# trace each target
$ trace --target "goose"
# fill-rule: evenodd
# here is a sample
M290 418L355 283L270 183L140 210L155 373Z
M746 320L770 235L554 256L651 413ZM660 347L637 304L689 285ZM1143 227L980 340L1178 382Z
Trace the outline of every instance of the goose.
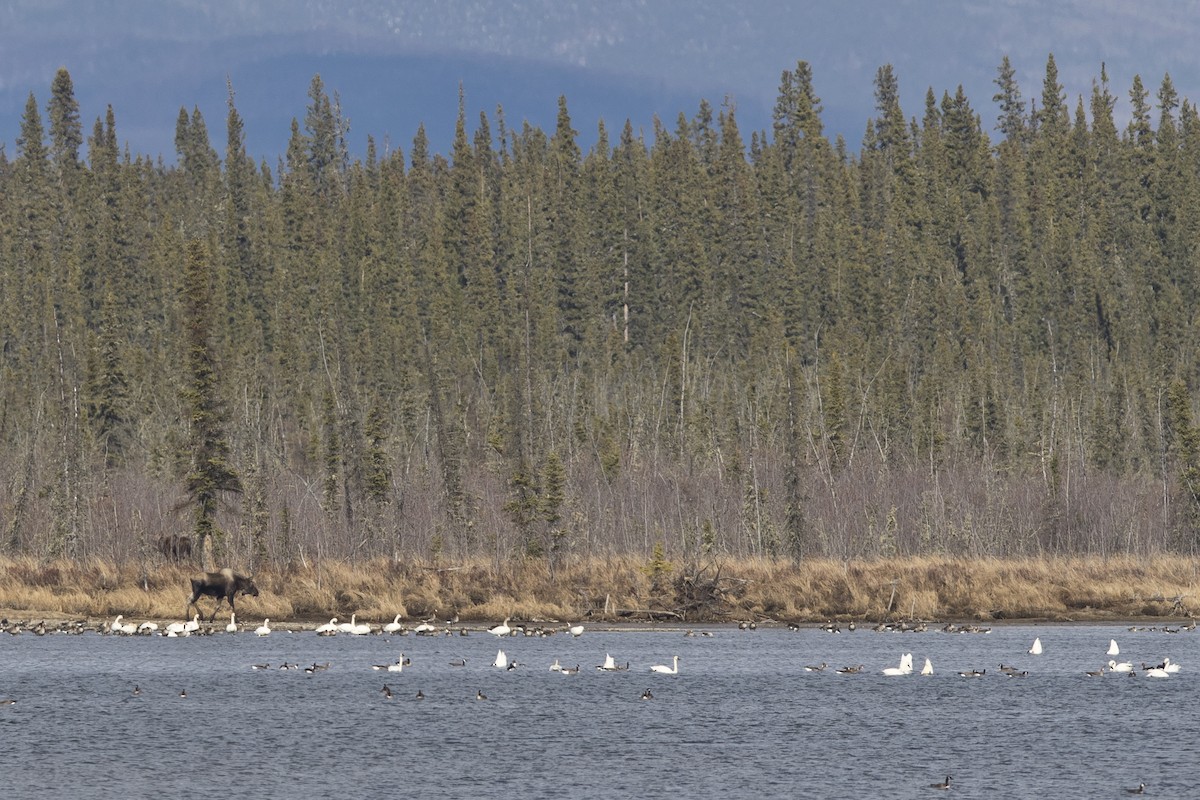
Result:
M1110 643L1109 647L1107 651L1107 655L1114 656L1118 655L1120 651L1119 647L1115 639L1110 639Z
M957 674L961 677L970 678L978 678L986 675L986 670L977 670L973 669L968 671L961 671Z
M179 696L181 698L187 698L187 694L186 689L184 689L180 691Z
M666 674L678 674L678 668L679 656L676 655L672 657L673 659L673 667L668 667L664 665L655 665L651 667L651 671L655 673Z
M806 671L813 672L821 672L828 666L824 661L818 665L807 665L802 668Z
M261 663L259 664L252 664L251 668L254 670L265 670L270 668L270 663Z
M838 674L858 674L863 672L864 666L860 664L855 666L845 666L834 671Z
M518 662L514 659L507 664L506 669L508 671L513 671L519 666L520 666Z
M418 690L418 691L415 696L416 701L417 700L423 700L425 697L422 690Z
M569 633L574 637L580 637L584 632L584 628L582 624L577 624L568 628Z
M498 653L492 665L492 666L503 669L507 669L508 665L508 659L502 648Z
M573 667L563 667L559 670L560 674L567 675L574 675L578 674L580 670L580 666L578 664Z
M640 699L644 700L648 700L653 699L653 695L648 687L641 695Z
M140 634L151 634L158 631L159 627L157 623L150 621L146 621L137 626L137 632Z
M1145 787L1145 783L1139 783L1139 786L1135 788L1126 788L1126 792L1130 794L1144 794Z
M613 658L610 654L606 654L605 660L602 665L597 666L597 669L605 671L614 671L618 669Z
M476 700L484 701L488 699L488 698L481 690L477 690Z
M383 628L384 633L391 634L398 632L402 627L399 621L402 615L400 614L396 614L393 621L384 625Z
M1092 671L1086 671L1085 674L1090 677L1099 677L1104 675L1105 673L1104 667L1102 667L1098 670Z
M924 665L922 669L920 674L926 676L933 675L933 670L931 660L927 657L925 660Z
M942 790L949 790L951 783L951 776L948 774L943 782L935 783L930 784L930 788Z
M323 635L330 636L335 635L338 631L338 619L335 617L328 622L317 627L314 631L319 635Z
M459 658L449 662L450 666L457 667L465 667L467 662L465 658Z
M488 628L488 633L501 637L508 636L512 630L509 625L510 617L506 617L502 623L489 629Z
M1031 647L1028 651L1031 654L1035 655L1039 655L1043 653L1042 643L1040 642L1040 638L1035 638L1035 639Z
M234 633L238 632L238 627L236 621L235 613L231 611L230 622L226 626L225 630L229 633Z
M264 619L264 623L255 630L255 634L259 636L266 636L270 634L271 630L269 627L269 619Z
M386 700L391 700L393 696L392 691L388 685L384 684L381 690L381 694L383 695Z
M1028 677L1029 673L1028 671L1014 671L1016 670L1005 673L1007 677L1011 678L1015 677L1019 678Z
M134 696L140 696L141 693L140 686L136 685L133 689L131 694Z
M1126 662L1118 663L1111 659L1108 663L1109 670L1112 672L1118 672L1125 673L1133 671L1133 664L1130 662Z
M298 663L289 663L285 661L284 663L280 664L279 669L284 671L295 670L300 669Z

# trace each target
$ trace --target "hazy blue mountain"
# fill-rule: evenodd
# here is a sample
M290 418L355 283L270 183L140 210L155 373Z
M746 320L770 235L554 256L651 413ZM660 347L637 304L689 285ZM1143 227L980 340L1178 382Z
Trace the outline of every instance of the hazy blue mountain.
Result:
M501 2L497 0L343 0L271 0L198 3L185 0L11 0L0 5L0 141L12 153L21 112L31 90L44 106L55 69L65 65L72 74L86 129L112 103L119 137L135 152L174 158L173 130L180 106L199 106L221 150L227 77L234 85L250 152L273 163L284 148L292 116L303 117L309 81L319 72L328 90L339 94L352 125L350 146L360 154L367 134L406 149L422 121L436 150L447 151L457 108L457 86L465 88L470 125L502 104L509 124L553 127L557 97L564 94L583 145L592 141L600 117L615 133L628 118L647 131L655 113L672 129L679 112L693 116L702 97L718 108L728 99L735 104L743 133L767 128L780 74L800 60L811 62L828 135L842 134L856 148L874 111L873 78L878 66L891 62L900 81L902 106L909 117L921 116L926 89L953 92L960 83L989 132L995 119L993 78L1003 55L1010 55L1026 99L1039 96L1047 55L1053 51L1068 101L1088 95L1104 61L1122 120L1128 89L1136 72L1153 92L1169 71L1180 94L1193 99L1200 93L1200 2L1129 3L1118 0L961 0L846 0L842 2L647 0Z

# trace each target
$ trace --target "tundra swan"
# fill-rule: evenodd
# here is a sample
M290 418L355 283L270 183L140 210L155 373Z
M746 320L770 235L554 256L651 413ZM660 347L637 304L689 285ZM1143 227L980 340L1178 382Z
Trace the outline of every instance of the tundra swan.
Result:
M231 611L230 622L226 626L226 631L230 633L235 633L238 631L238 627L236 621L235 613Z
M507 669L508 665L508 658L504 651L500 649L494 661L492 666L503 669Z
M679 655L672 656L673 662L673 667L668 667L664 665L655 665L650 668L652 672L664 674L678 674L678 669Z
M1043 653L1042 643L1040 642L1040 638L1035 638L1034 642L1028 652L1034 655L1039 655Z
M488 630L488 633L501 637L508 636L512 630L508 624L510 620L510 617L506 617L502 623Z
M256 635L261 636L265 636L270 634L271 630L269 627L269 619L264 619L263 624L255 630Z
M1119 647L1115 640L1116 639L1110 639L1110 643L1109 647L1107 651L1107 655L1114 656L1118 655L1120 651Z
M384 633L390 634L398 632L402 627L399 621L402 615L400 614L396 614L393 621L384 625L383 628Z

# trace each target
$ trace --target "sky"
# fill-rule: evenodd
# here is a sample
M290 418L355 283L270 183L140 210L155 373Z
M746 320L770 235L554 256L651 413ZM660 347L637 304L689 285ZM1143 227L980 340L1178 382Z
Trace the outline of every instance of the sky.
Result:
M960 83L988 133L996 128L995 77L1003 56L1009 57L1026 101L1040 96L1047 58L1053 53L1072 113L1078 96L1088 97L1104 63L1120 123L1127 118L1128 92L1136 73L1153 95L1168 72L1180 96L1200 102L1200 2L1129 2L1125 0L835 0L805 3L798 0L527 0L374 0L0 0L0 144L14 157L21 115L31 91L44 114L55 70L65 66L71 74L86 134L112 104L118 138L133 153L174 162L174 126L181 107L200 109L218 153L224 151L227 85L245 122L247 151L272 166L285 150L293 117L303 121L312 77L319 73L327 91L340 99L352 155L362 157L369 134L381 151L408 150L419 125L424 125L434 152L449 153L461 85L471 132L485 112L495 133L498 106L510 129L527 123L553 132L559 95L564 96L582 148L592 146L601 119L614 140L627 119L650 140L655 115L672 131L679 113L694 117L701 101L734 107L743 137L768 129L781 75L802 60L810 63L827 135L857 150L874 109L874 77L880 65L891 64L900 84L902 108L908 117L921 118L927 90L953 93Z

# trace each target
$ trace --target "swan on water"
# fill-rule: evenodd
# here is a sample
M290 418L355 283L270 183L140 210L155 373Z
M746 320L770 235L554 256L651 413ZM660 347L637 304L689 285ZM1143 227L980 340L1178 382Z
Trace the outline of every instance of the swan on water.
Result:
M231 611L230 622L226 626L226 632L231 633L235 633L238 631L238 627L236 621L235 613Z
M319 635L335 635L339 630L337 617L335 617L328 622L317 627L314 631Z
M610 654L606 654L605 660L603 664L598 666L597 669L607 671L614 671L618 669L614 659Z
M371 628L369 624L354 624L354 615L352 615L352 624L350 628L349 633L353 635L365 635L370 634Z
M255 629L255 634L259 636L265 636L271 634L271 630L269 627L269 619L264 619L263 624Z
M1034 642L1028 652L1034 655L1039 655L1043 653L1042 643L1040 642L1040 638L1035 638Z
M672 656L673 662L673 667L668 667L664 665L655 665L650 668L652 672L663 674L678 674L678 669L679 655Z
M924 665L921 671L920 675L933 675L933 670L931 660L927 657L925 660Z
M111 625L112 632L122 634L129 635L137 632L137 626L132 623L121 623L123 616L119 614Z
M1119 654L1120 650L1118 645L1114 639L1110 639L1110 643L1109 647L1107 651L1107 655L1114 656Z
M1155 667L1144 671L1144 675L1147 677L1156 678L1166 678L1170 677L1170 673L1166 669L1159 667Z
M508 657L502 649L498 651L498 653L492 665L492 666L503 669L507 669L508 665Z
M902 655L900 662L898 667L890 667L886 668L882 671L884 675L893 676L909 675L913 671L912 662L912 656L910 652Z
M574 637L580 637L584 632L584 628L582 624L577 624L568 628L569 633Z
M1133 671L1133 664L1130 662L1126 662L1118 663L1111 659L1108 663L1109 669L1112 672L1127 673Z
M510 617L506 617L502 623L492 628L488 629L488 633L501 637L508 636L512 630L509 625Z

